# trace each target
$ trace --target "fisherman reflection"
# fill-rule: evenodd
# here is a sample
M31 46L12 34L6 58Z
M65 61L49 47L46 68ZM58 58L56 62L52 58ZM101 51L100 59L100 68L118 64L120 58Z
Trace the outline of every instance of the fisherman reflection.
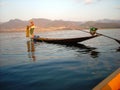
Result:
M31 41L27 41L27 46L28 56L31 60L32 58L32 61L36 61L35 52L34 41L30 40Z

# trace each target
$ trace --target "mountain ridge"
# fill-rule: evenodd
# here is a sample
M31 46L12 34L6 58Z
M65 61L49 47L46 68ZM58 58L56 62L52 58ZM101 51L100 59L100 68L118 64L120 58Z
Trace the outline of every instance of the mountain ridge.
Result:
M55 30L70 29L85 29L91 27L89 26L93 26L99 28L120 28L120 20L103 19L102 20L90 21L83 22L81 21L71 21L57 20L53 20L42 18L33 18L32 20L34 21L36 26L36 30L49 30L47 31L51 30ZM18 19L12 19L7 22L1 23L0 24L0 31L25 31L26 26L30 23L29 22L31 19L27 21L25 21Z

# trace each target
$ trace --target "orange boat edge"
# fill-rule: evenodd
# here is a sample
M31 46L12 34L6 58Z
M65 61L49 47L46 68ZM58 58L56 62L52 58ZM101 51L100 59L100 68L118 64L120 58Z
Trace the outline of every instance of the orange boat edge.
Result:
M115 71L101 82L91 90L120 90L120 68L119 68Z

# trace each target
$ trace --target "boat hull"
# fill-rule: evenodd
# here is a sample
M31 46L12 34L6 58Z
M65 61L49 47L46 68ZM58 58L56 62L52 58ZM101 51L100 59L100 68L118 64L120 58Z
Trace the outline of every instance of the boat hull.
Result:
M84 41L90 39L94 38L99 36L100 35L96 35L94 36L90 36L77 38L68 38L62 39L58 38L60 39L56 38L41 38L43 37L34 38L35 41L44 42L50 43L54 43L67 44L72 44L73 43L74 44L75 43Z
M91 90L120 90L120 68L119 68L116 70L106 78Z

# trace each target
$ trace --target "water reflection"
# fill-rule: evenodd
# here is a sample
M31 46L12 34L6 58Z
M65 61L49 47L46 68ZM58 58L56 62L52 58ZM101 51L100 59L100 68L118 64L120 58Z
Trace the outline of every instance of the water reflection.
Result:
M36 61L35 50L34 41L33 40L29 40L28 42L27 40L27 48L28 56L32 61Z
M90 47L83 44L80 44L76 43L74 44L62 44L60 45L65 45L65 46L70 48L73 49L77 48L78 49L77 53L78 51L81 55L81 53L87 54L85 53L89 53L92 58L98 58L100 52L94 50L97 48L93 47Z
M115 51L120 52L120 47Z
M97 58L98 57L100 52L96 51L93 50L93 52L92 50L90 54L92 58Z

